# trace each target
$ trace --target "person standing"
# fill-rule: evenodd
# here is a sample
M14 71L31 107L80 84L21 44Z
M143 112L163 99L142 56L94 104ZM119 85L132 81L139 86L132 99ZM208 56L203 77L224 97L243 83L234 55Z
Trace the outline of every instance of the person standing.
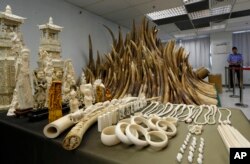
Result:
M242 66L243 62L243 58L242 54L238 53L237 48L238 47L233 47L232 50L232 54L229 54L227 61L228 61L229 65L230 81L230 88L234 87L233 86L233 77L236 75L233 75L233 70L231 69L235 68L235 72L237 76L238 84L240 87L239 83L240 85L240 70L236 68L240 68Z

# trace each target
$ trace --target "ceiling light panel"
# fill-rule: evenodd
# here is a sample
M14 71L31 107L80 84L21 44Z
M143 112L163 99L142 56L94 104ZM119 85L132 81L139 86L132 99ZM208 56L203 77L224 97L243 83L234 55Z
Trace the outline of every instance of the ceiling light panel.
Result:
M204 10L195 12L189 13L190 19L194 20L197 19L208 17L212 16L225 14L230 13L232 7L231 5L227 5L225 6L218 7L216 8L212 8L211 10L207 9L209 10Z
M181 15L187 14L187 12L184 6L178 6L180 7L172 8L168 9L154 12L146 14L146 16L152 20L157 20L166 18L173 17Z
M230 13L232 6L233 5L225 5L227 6L223 6L214 8L211 9L211 15L218 15Z

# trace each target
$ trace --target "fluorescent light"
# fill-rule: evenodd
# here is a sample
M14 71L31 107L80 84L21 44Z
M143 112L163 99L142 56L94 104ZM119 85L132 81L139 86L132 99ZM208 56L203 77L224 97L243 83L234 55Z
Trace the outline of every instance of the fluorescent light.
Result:
M157 20L161 19L166 18L177 16L187 14L187 12L184 6L178 6L180 7L172 8L168 9L154 12L146 14L146 16L152 20Z
M210 10L209 9L205 10L198 11L190 13L189 12L190 19L194 20L197 19L208 17L218 15L230 13L232 7L231 5L227 5L225 6L224 6L213 8Z
M243 30L241 31L236 31L232 33L234 34L243 33L250 32L250 30Z
M200 2L205 0L183 0L183 3L186 4L190 4Z
M194 32L189 33L177 34L174 35L175 38L184 38L196 36L196 33Z
M216 30L223 29L226 27L226 24L220 24L218 25L214 25L210 27L198 28L197 31L200 32L212 31Z

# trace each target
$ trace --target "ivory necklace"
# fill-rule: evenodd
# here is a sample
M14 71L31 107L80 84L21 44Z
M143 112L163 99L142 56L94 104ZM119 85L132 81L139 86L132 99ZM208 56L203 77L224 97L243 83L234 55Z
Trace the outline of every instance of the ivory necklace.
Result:
M218 122L221 124L231 124L230 118L231 116L231 111L229 109L225 108L220 108L218 109L219 117ZM228 111L227 119L223 121L221 120L222 114L220 110L223 109L224 109Z
M186 106L188 110L188 113L179 117L180 118L186 117L183 119L179 121L185 121L192 116L193 110L195 107L194 105L188 105ZM187 121L187 123L188 123L188 122Z
M165 107L162 112L157 115L160 117L161 117L167 114L172 111L173 107L174 107L172 103L167 103L165 106ZM166 108L169 106L169 109Z
M195 124L204 125L207 123L206 120L206 116L209 112L210 114L210 110L207 106L208 109L208 112L204 114L204 122L199 122L197 121L199 117L203 111L203 110L205 106L206 105L201 105L200 107L199 105L199 109L198 107L199 111L198 114L195 116L194 121Z
M195 109L199 108L198 109L200 108L197 106L192 107L194 108L189 107L191 108L187 108L190 110L190 114L186 119L185 117L185 122L188 123L192 123L194 118L195 118L195 117L199 112L200 111Z
M153 113L155 110L155 108L156 110L159 104L159 102L155 102L155 105L152 107L154 108L152 108L146 112L144 114L145 117L147 117L151 114L153 114ZM145 112L145 108L142 112L142 114L144 110Z
M214 105L209 106L207 107L211 109L210 115L209 113L206 118L205 117L207 124L212 125L216 123L215 117L218 110L216 106ZM209 120L210 117L211 115L211 120L213 121L209 122L210 118Z
M207 105L201 105L199 108L199 113L195 116L194 123L200 125L211 124L215 124L216 120L215 122L215 116L217 111L216 109L218 108L212 108L211 106ZM203 111L204 108L205 110L205 108L209 110L204 114L203 118L204 116L204 122L199 122L197 121L199 116L200 116ZM209 122L209 118L210 116L212 117L213 121L211 122Z
M178 116L182 114L184 110L184 108L187 106L184 104L178 104L168 116L169 117L174 117L178 118ZM181 112L179 114L178 111L180 108Z
M148 110L151 106L155 104L156 106L157 104L157 102L152 102L147 106L145 107L147 108L145 108L140 112L143 113Z

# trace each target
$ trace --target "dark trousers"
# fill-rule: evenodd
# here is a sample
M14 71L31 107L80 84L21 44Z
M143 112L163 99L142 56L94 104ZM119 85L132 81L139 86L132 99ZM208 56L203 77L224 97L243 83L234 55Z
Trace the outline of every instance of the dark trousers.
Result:
M229 74L230 78L230 88L234 87L233 86L233 79L235 75L233 75L233 68L235 68L235 72L237 76L238 84L239 87L240 85L240 70L236 68L240 68L242 66L238 65L229 65L229 72L230 76Z

